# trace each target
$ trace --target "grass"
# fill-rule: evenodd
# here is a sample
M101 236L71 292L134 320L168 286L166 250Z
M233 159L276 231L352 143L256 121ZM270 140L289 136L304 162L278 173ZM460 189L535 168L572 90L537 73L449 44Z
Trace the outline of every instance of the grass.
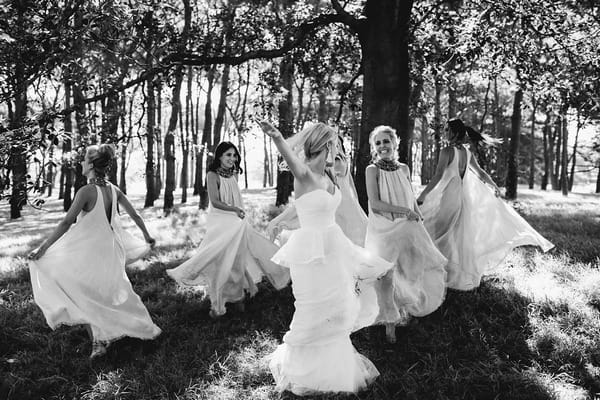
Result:
M599 214L600 197L572 194L567 199L557 194L524 190L516 208L557 247L546 255L525 247L513 252L499 269L486 277L478 289L468 292L449 291L443 307L425 318L415 319L397 331L398 343L386 344L382 327L370 327L353 335L354 346L373 361L382 374L373 386L357 395L322 395L315 399L541 399L596 399L600 391L600 224ZM192 205L180 207L176 214L162 219L159 208L142 211L160 245L149 257L128 269L129 278L164 334L154 341L124 339L112 345L106 357L90 363L88 359L91 344L83 327L63 327L51 332L33 300L24 255L41 241L62 216L58 202L50 200L45 211L28 210L23 220L0 224L0 399L280 399L295 399L291 393L275 393L265 358L280 343L294 312L290 287L278 292L261 283L259 293L249 301L244 314L233 309L216 322L208 317L209 303L201 290L181 289L163 271L177 265L191 253L204 232L205 215ZM251 220L261 230L273 214L273 190L253 190L245 193ZM132 199L140 206L141 198Z

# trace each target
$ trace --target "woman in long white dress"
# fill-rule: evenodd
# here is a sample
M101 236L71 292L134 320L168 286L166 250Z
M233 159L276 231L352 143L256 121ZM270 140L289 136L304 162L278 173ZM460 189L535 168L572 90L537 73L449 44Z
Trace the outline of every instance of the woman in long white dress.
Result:
M243 208L243 202L237 179L240 169L240 155L234 144L230 142L221 142L216 149L213 163L208 167L207 183L210 206L207 219L207 231L195 254L176 268L167 271L168 275L181 284L189 286L204 286L211 302L210 316L214 318L226 314L226 302L237 303L242 310L246 293L253 297L258 291L256 284L265 276L276 289L281 289L289 283L289 271L274 263L269 259L277 252L278 247L261 235L247 222Z
M536 231L511 207L499 198L500 190L487 173L480 168L476 159L465 145L465 141L485 142L487 138L464 124L459 118L448 121L449 146L441 151L435 175L418 198L424 218L425 226L439 249L449 259L448 272L448 287L460 290L468 290L478 287L484 273L500 264L509 252L516 247L526 245L539 246L544 252L549 250L554 246Z
M396 268L390 271L375 285L379 306L379 314L374 323L386 325L386 335L389 342L395 342L395 327L406 323L409 316L424 316L436 310L444 300L446 284L446 258L438 251L422 223L422 218L413 193L408 166L397 161L398 140L394 129L388 126L379 126L372 131L369 138L374 161L366 170L366 181L369 204L369 215L365 247L387 260L396 264ZM398 281L407 280L418 295L418 301L409 305L402 304L402 293L398 293Z
M319 392L356 392L363 389L380 374L370 361L356 351L350 340L350 334L361 311L356 286L357 279L375 279L393 266L384 260L371 256L347 238L335 221L335 212L341 200L340 191L326 174L325 169L327 162L332 164L335 153L335 132L325 124L319 123L305 128L299 135L304 136L304 162L300 159L283 138L280 132L269 123L263 122L260 127L271 137L294 176L295 205L301 227L293 231L289 239L273 257L273 261L290 268L295 309L290 328L283 338L283 342L271 356L270 366L278 391L288 390L298 395L304 395Z
M138 258L144 251L144 246L132 242L132 236L127 233L128 248L135 250L133 255L128 253L123 240L117 210L117 202L129 214L143 233L147 243L153 245L155 241L149 234L142 219L122 192L105 180L106 170L115 154L111 145L88 146L82 165L83 172L90 183L79 190L66 216L47 240L36 250L30 254L30 273L34 299L42 311L49 326L54 329L63 324L70 325L85 324L93 341L91 358L103 355L111 342L125 336L151 340L161 333L160 329L155 325L140 298L133 290L125 271L126 260ZM77 224L71 226L77 217Z
M363 247L366 233L367 223L367 216L360 206L352 177L350 171L350 167L346 153L343 144L343 139L338 137L336 143L336 154L333 167L328 174L335 176L336 182L340 190L342 199L336 211L336 222L348 238L357 245ZM286 242L291 231L300 227L295 207L292 205L284 210L283 212L269 222L267 226L267 231L272 241L279 235L281 244Z

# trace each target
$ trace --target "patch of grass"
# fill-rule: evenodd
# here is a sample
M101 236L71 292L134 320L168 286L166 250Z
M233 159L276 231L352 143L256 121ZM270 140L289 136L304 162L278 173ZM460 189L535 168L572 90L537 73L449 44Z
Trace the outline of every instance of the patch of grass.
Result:
M83 327L63 327L51 332L32 298L29 276L24 257L61 217L60 207L49 201L50 212L31 212L21 223L0 227L0 399L297 399L292 393L276 393L266 359L286 333L294 308L290 287L278 292L263 282L257 295L248 301L244 314L232 309L217 321L208 317L210 304L202 289L181 288L164 273L189 257L205 233L206 214L193 204L180 207L170 216L162 217L159 208L142 211L159 244L151 255L127 269L131 282L164 334L152 342L126 338L113 344L105 357L90 363L87 359L92 346ZM600 239L597 212L600 202L597 197L559 197L527 191L516 207L556 248L546 255L526 247L509 254L503 266L485 278L478 289L468 292L449 291L442 307L427 317L411 320L408 325L397 329L398 343L387 345L382 327L369 327L351 335L357 350L372 360L382 374L371 387L357 395L326 395L310 397L317 399L465 399L568 400L591 399L600 389L600 272L598 266ZM246 191L247 217L260 231L281 210L273 205L273 190ZM35 223L41 223L41 230L35 231ZM126 228L135 230L129 221Z

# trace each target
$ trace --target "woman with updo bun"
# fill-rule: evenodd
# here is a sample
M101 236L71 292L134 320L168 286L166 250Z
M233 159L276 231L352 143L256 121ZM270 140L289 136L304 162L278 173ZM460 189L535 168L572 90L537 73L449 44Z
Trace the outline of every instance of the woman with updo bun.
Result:
M151 340L162 332L153 322L141 299L133 290L125 271L126 262L131 260L131 234L124 239L125 234L120 225L117 210L117 203L128 213L142 232L148 247L156 242L148 232L142 219L122 192L106 180L107 170L116 153L112 145L103 144L99 146L89 146L81 163L83 172L89 183L78 191L67 214L47 240L37 249L30 254L30 272L35 302L41 309L49 326L54 329L61 325L85 324L93 343L90 358L94 358L105 354L110 343L125 336Z
M516 247L526 245L538 246L545 252L554 246L536 231L511 207L500 198L500 190L487 173L482 170L465 143L478 144L493 144L493 139L464 124L462 120L457 118L449 120L447 125L449 146L441 150L435 174L418 199L424 219L425 226L441 253L448 258L448 288L460 290L469 290L478 287L483 274L500 264L509 252Z

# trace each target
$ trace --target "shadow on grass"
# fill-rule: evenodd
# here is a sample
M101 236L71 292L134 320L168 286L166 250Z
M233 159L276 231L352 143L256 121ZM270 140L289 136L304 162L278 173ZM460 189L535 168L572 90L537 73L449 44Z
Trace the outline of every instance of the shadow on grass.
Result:
M229 310L226 316L213 321L208 315L209 303L200 292L181 292L165 274L163 264L156 263L143 270L129 270L130 279L155 321L164 331L155 341L124 339L113 344L105 357L92 363L87 360L91 345L83 328L63 327L52 333L45 325L42 314L32 302L27 272L21 272L4 281L15 294L10 306L2 310L0 373L4 374L4 393L9 399L67 398L106 399L110 398L131 399L174 398L176 394L184 398L297 398L290 393L276 394L264 357L281 341L293 314L293 299L290 288L278 291L263 283L258 294L247 302L245 313ZM527 372L534 361L526 342L531 333L527 311L530 301L516 292L485 283L478 290L465 293L450 291L442 308L428 317L412 320L407 327L398 328L398 344L386 344L381 326L368 328L353 335L353 340L358 350L374 362L382 375L372 387L357 397L364 399L554 399L548 389ZM323 395L312 398L353 398L357 396Z

